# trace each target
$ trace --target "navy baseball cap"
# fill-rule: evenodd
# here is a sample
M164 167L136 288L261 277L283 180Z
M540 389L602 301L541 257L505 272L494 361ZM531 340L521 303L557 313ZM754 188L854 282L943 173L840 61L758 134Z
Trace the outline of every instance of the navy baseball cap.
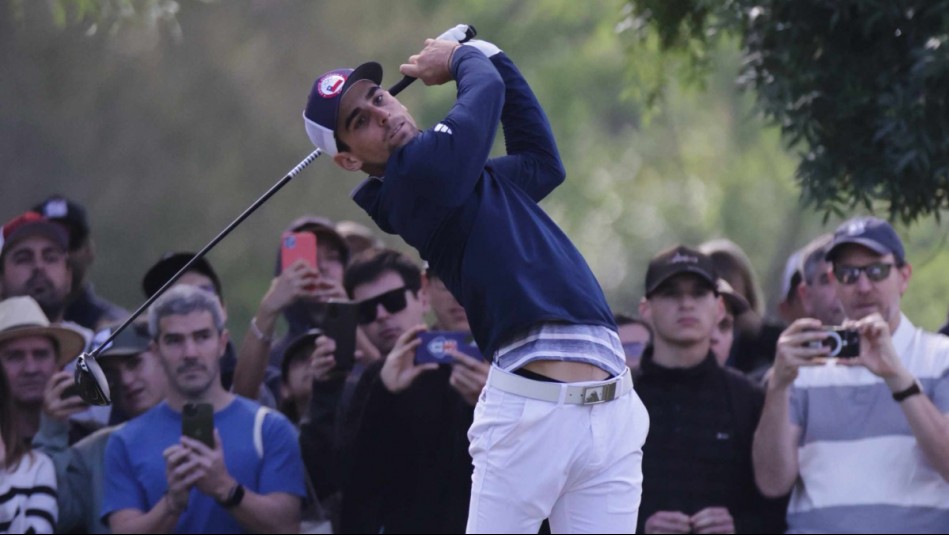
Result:
M657 290L664 282L677 275L685 273L690 273L696 275L705 282L717 293L717 287L718 276L713 263L709 257L693 249L680 245L658 253L650 262L646 274L645 293L647 297Z
M338 153L335 133L341 99L352 85L361 80L369 80L378 85L382 83L383 71L381 65L375 62L367 62L354 69L345 68L328 71L316 79L311 90L303 115L307 134L314 146L331 155Z
M152 297L160 289L182 268L197 254L190 252L166 252L146 273L142 281L142 289L147 298ZM203 257L197 260L188 271L194 271L208 277L211 281L218 297L223 301L222 287L218 276L209 262Z
M900 265L905 262L905 251L902 241L890 223L877 217L868 216L853 218L846 221L839 226L835 232L825 257L827 261L833 262L835 256L843 246L850 244L856 244L867 248L880 255L892 254Z
M64 225L69 229L69 250L74 251L82 245L90 234L90 228L85 208L80 204L61 195L53 195L34 207L32 211L40 213L45 217Z

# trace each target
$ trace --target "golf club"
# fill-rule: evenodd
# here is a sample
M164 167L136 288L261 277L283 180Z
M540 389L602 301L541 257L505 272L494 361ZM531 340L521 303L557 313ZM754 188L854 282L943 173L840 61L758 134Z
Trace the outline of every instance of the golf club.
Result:
M322 154L322 150L317 148L268 190L215 237L136 310L100 344L90 352L83 352L78 358L75 370L74 379L82 399L92 405L104 406L111 404L111 393L107 379L96 359L102 351L109 347L115 337L130 325L157 299L200 259L287 183ZM441 34L438 39L453 40L463 43L473 38L476 34L475 27L468 25L460 24ZM390 94L397 95L417 79L406 76L388 90Z

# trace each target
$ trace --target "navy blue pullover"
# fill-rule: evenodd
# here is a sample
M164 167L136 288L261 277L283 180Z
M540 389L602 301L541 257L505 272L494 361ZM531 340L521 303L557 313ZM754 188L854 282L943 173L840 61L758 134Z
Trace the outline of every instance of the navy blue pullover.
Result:
M489 359L502 344L534 325L547 321L616 327L599 284L577 248L537 204L564 180L565 173L547 117L522 75L503 52L488 58L473 46L459 46L450 63L457 86L457 101L440 124L423 132L388 158L384 178L370 177L355 190L352 197L386 233L397 234L417 250L465 308L475 340ZM507 156L489 158L499 119L503 125Z

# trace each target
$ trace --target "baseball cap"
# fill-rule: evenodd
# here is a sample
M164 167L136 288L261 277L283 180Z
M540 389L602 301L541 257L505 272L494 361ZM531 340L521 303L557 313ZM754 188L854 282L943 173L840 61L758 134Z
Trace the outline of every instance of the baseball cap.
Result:
M843 245L854 244L861 245L881 255L893 254L898 263L905 263L905 252L903 244L892 225L885 220L875 217L867 216L853 218L842 223L835 232L825 257L828 261L833 262L835 256Z
M322 335L322 331L316 328L312 328L302 333L291 340L283 352L281 363L281 376L286 378L289 372L289 366L292 361L297 355L298 351L305 345L313 342L318 336Z
M142 287L146 298L150 298L170 279L194 257L196 253L188 252L166 252L159 261L154 264L146 273L142 281ZM218 297L223 301L223 296L220 281L216 273L208 261L203 256L193 264L190 269L206 276L211 279Z
M103 349L98 358L115 357L126 357L136 355L145 351L149 348L151 340L149 336L147 323L139 321L132 324L120 333ZM94 335L92 346L97 347L111 336L121 323L115 323L100 330Z
M803 249L799 249L790 254L786 261L782 275L780 293L781 302L788 302L793 301L796 294L796 290L802 280L801 266Z
M352 85L361 80L369 80L377 84L381 84L383 73L381 65L375 62L367 62L353 69L346 68L334 69L323 74L316 79L309 95L303 115L307 134L314 146L331 155L338 153L335 133L341 99Z
M727 306L733 315L737 316L749 310L751 306L744 297L735 291L731 285L723 278L717 279L717 292L721 295Z
M650 262L646 274L645 293L647 297L659 288L664 282L677 275L685 273L691 273L698 276L717 292L717 283L718 277L711 259L707 256L695 250L682 245L678 245L657 254Z
M69 250L74 250L80 247L89 235L90 229L85 208L81 205L61 195L53 195L35 206L33 210L54 221L66 226L69 232Z
M39 235L48 239L61 248L64 252L68 252L69 236L66 227L47 218L37 212L30 211L15 217L4 225L0 231L0 259L16 243L28 237Z

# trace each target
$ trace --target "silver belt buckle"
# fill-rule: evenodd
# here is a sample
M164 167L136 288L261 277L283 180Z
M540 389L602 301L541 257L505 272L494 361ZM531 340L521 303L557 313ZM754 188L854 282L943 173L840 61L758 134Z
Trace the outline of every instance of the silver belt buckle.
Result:
M597 404L611 401L616 398L617 387L618 381L614 381L608 384L592 387L587 387L582 390L582 404L585 405Z

